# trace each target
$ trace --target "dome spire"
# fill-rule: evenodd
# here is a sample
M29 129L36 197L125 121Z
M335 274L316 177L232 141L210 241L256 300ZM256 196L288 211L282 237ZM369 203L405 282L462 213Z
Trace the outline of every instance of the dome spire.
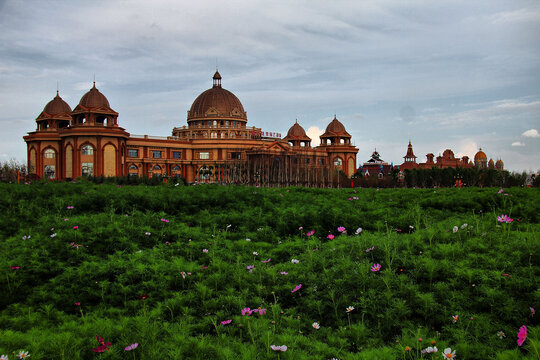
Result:
M214 88L218 87L221 88L221 80L222 78L218 70L216 68L216 71L213 77L213 86Z

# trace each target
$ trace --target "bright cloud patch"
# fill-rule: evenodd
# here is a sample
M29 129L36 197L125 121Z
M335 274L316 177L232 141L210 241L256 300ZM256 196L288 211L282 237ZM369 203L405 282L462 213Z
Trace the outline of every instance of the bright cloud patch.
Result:
M516 147L521 147L525 146L525 144L518 141L517 142L513 142L511 145L511 146Z
M540 138L540 134L539 134L538 130L534 129L532 129L525 131L522 135L522 136L532 138Z
M306 132L307 136L311 138L312 140L312 146L314 146L318 145L319 141L319 136L323 134L323 130L316 126L312 126L308 128Z

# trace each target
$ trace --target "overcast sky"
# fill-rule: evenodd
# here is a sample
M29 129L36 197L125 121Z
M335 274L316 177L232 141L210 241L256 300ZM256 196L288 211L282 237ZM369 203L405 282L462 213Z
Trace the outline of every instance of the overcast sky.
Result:
M171 135L172 127L185 125L187 112L196 97L211 86L216 63L223 78L222 85L240 99L248 115L248 125L285 134L296 118L313 139L312 145L320 145L318 137L336 113L359 149L358 164L367 161L375 147L385 161L401 164L410 138L419 161L424 162L426 153L440 154L448 147L457 155L473 157L480 146L494 160L501 158L510 171L540 170L540 1L379 0L367 1L262 1L96 0L90 1L0 0L0 162L11 158L26 162L26 147L22 136L36 128L35 119L46 104L55 96L58 82L61 97L74 109L83 94L90 89L95 74L97 86L119 114L119 124L131 133L164 136Z

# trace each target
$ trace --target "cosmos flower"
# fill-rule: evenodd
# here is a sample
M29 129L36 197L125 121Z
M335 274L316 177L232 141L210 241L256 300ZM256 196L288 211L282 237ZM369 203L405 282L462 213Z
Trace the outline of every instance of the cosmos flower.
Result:
M316 230L313 230L309 231L307 234L306 232L306 236L310 237L310 236L314 235L315 231Z
M364 230L360 227L356 230L355 234L358 235Z
M368 253L373 250L374 250L375 246L372 246L372 247L365 250L366 253Z
M0 355L0 360L9 360L7 355Z
M269 258L266 260L260 261L263 263L267 263L271 261L271 258Z
M252 314L252 312L254 311L249 308L245 308L241 310L241 314L242 316L246 316L246 315L248 316Z
M332 240L336 237L332 234L329 234L327 237L328 239Z
M300 284L296 286L291 292L292 293L293 293L299 290L302 286L302 284Z
M133 350L137 348L139 344L138 343L134 343L130 345L125 348L125 351L129 351Z
M497 337L498 335L499 339L503 339L505 337L505 333L503 331L499 331L498 333L497 331Z
M30 357L31 355L27 352L29 351L20 351L17 355L18 358L21 359L26 359Z
M313 328L318 330L319 328L320 330L320 324L318 322L314 322L312 325Z
M454 226L453 229L453 233L459 232L457 231L460 229L456 226Z
M346 231L346 228L342 226L341 226L337 228L338 232L342 233Z
M352 306L350 306L346 308L346 312L348 313L352 312L355 308Z
M530 311L531 312L530 317L534 317L535 313L535 309L533 307L529 307Z
M372 265L370 269L371 269L372 272L377 272L381 269L381 265L379 264L375 264L373 265Z
M443 357L446 359L454 359L456 357L455 352L456 354L456 350L453 351L453 353L451 348L445 348L443 352Z
M438 352L438 351L437 347L429 347L427 348L422 350L422 353L427 353L429 354Z
M254 256L258 256L260 254L258 252L254 251L253 254Z
M169 223L169 220L167 219L161 218L163 219L160 219L162 222Z
M503 214L497 217L497 221L501 223L509 223L513 222L513 219L508 216L509 215Z
M457 323L459 316L458 315L454 315L452 316L453 320L453 323Z
M222 326L223 325L227 325L231 323L232 321L232 319L227 320L221 321Z
M270 348L275 351L279 351L283 352L287 351L288 347L285 345L278 346L276 345L271 345Z
M298 262L300 261L296 259L292 259L291 262L291 263L296 264L300 263Z
M522 346L527 337L527 327L525 326L521 326L523 327L520 327L518 334L517 332L517 338L518 336L517 342L518 346Z
M203 251L202 249L203 253L207 253L210 251L207 249L203 249Z
M147 236L150 236L152 234L149 232L145 232L146 237Z
M282 275L288 275L288 272L283 271L279 273Z
M68 206L65 208L70 209L74 209L74 206Z

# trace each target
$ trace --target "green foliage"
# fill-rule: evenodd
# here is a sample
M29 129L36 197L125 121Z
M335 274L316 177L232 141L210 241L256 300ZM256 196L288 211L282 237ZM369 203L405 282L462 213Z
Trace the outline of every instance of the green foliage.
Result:
M277 359L402 359L439 358L444 348L451 347L461 359L536 359L540 349L538 319L528 307L538 307L540 192L535 188L510 188L500 194L493 188L435 189L361 189L258 188L234 186L147 186L119 186L104 179L74 183L36 183L29 185L0 184L0 325L0 355L26 350L36 359ZM99 354L92 351L98 345L96 334L113 343L109 351ZM516 345L516 333L523 324L528 327L528 338L521 348ZM267 309L265 314L240 315L245 307ZM421 354L434 341L440 353ZM510 223L498 223L497 216L506 214L515 220ZM274 352L269 345L288 345L287 352ZM128 353L124 348L137 341L140 347ZM369 269L374 263L383 265L378 273ZM506 334L501 340L497 335L500 330ZM348 230L340 234L340 225Z

